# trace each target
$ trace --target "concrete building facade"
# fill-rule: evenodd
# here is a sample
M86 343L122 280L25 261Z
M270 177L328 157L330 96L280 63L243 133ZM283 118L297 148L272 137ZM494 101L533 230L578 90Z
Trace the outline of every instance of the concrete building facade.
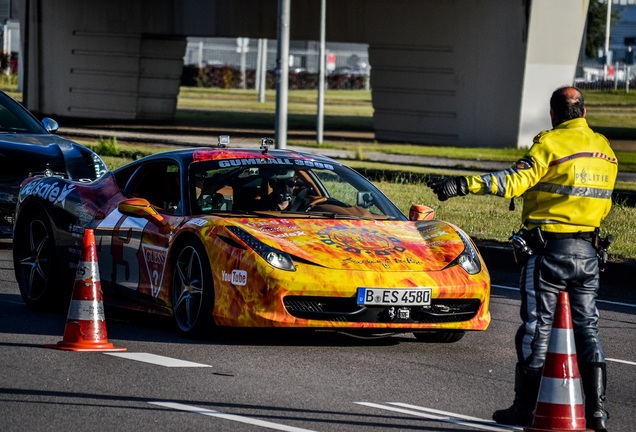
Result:
M537 131L549 128L548 97L556 87L573 83L589 0L445 0L333 0L327 2L327 37L330 41L368 44L376 139L383 141L420 143L435 145L503 147L528 146ZM174 116L187 36L277 38L278 1L274 0L73 0L15 0L12 15L20 21L24 68L24 103L29 109L46 115L114 119L170 119ZM295 40L318 40L320 0L291 1L291 38Z

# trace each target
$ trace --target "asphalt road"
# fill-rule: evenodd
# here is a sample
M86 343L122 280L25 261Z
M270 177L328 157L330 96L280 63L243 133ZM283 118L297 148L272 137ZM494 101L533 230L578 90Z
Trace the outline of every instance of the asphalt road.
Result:
M422 344L407 334L378 339L361 339L337 333L292 332L276 333L250 331L230 332L214 340L196 341L184 339L173 330L170 322L106 309L108 338L115 346L128 348L124 353L77 353L44 348L43 344L55 344L62 339L67 314L34 312L26 308L21 299L13 272L10 241L0 241L0 431L124 431L143 430L162 431L340 431L506 431L515 429L494 425L489 419L493 410L508 406L512 399L514 362L513 336L518 324L518 292L493 275L492 323L488 331L471 333L456 344ZM612 432L633 432L636 421L636 355L633 348L636 325L636 303L600 300L601 330L608 361L608 407Z

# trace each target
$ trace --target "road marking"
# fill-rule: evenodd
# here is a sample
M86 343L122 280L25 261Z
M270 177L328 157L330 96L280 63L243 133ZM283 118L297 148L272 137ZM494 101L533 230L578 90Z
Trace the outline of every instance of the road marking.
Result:
M618 359L611 358L607 358L604 360L614 362L626 364L636 366L636 362L622 360Z
M169 367L211 367L211 366L203 364L191 362L163 356L147 353L117 352L105 352L104 354L128 359L162 366Z
M630 303L619 302L606 300L598 299L597 297L596 302L597 303L602 303L612 305L622 306L625 307L636 308L636 304Z
M395 406L390 406L367 402L354 402L354 403L370 407L382 409L397 412L404 414L408 414L419 417L423 417L443 422L465 426L477 429L495 432L505 432L522 430L522 428L500 425L492 421L443 411L396 402L390 402L387 404Z
M626 307L636 308L636 304L627 303L596 299L596 303L602 303L621 306ZM636 366L636 362L629 361L611 358L604 359L607 361L621 363ZM491 287L507 290L516 291L520 290L518 288L502 285L491 285Z
M24 306L24 302L22 301L4 300L0 300L0 302L4 303L8 303L18 305Z
M291 432L316 432L308 429L299 428L276 423L250 418L248 417L225 413L208 409L171 402L149 402L150 404L178 410L190 412L224 419L252 425L259 426L276 430Z
M519 291L519 289L520 288L511 286L495 284L491 284L491 287L496 288L502 289L506 290Z
M616 302L617 301L604 300L596 298L596 303L600 303L605 304L620 306L632 308L636 308L636 304L632 303ZM515 287L507 286L505 285L491 284L491 287L507 290L514 291L520 291L519 288Z

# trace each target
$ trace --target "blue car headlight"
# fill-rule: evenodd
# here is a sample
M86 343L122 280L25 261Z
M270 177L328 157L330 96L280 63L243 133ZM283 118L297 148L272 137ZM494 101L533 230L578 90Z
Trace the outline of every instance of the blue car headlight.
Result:
M92 154L92 159L94 170L95 170L96 178L99 178L109 170L107 168L100 156L95 153Z
M271 265L277 268L288 271L295 271L296 268L290 255L287 253L269 246L239 227L229 225L228 230L234 234L266 261Z

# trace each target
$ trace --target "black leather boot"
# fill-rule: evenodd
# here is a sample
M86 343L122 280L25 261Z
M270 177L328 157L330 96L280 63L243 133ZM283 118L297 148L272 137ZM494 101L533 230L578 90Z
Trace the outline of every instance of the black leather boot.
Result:
M580 366L581 379L585 396L585 407L586 427L597 432L607 432L607 422L609 415L604 406L606 398L606 363L585 363Z
M533 412L535 408L541 379L541 375L542 369L529 368L518 362L515 369L515 398L511 407L502 410L498 410L493 413L492 417L497 423L509 425L522 426L531 426L533 419Z

